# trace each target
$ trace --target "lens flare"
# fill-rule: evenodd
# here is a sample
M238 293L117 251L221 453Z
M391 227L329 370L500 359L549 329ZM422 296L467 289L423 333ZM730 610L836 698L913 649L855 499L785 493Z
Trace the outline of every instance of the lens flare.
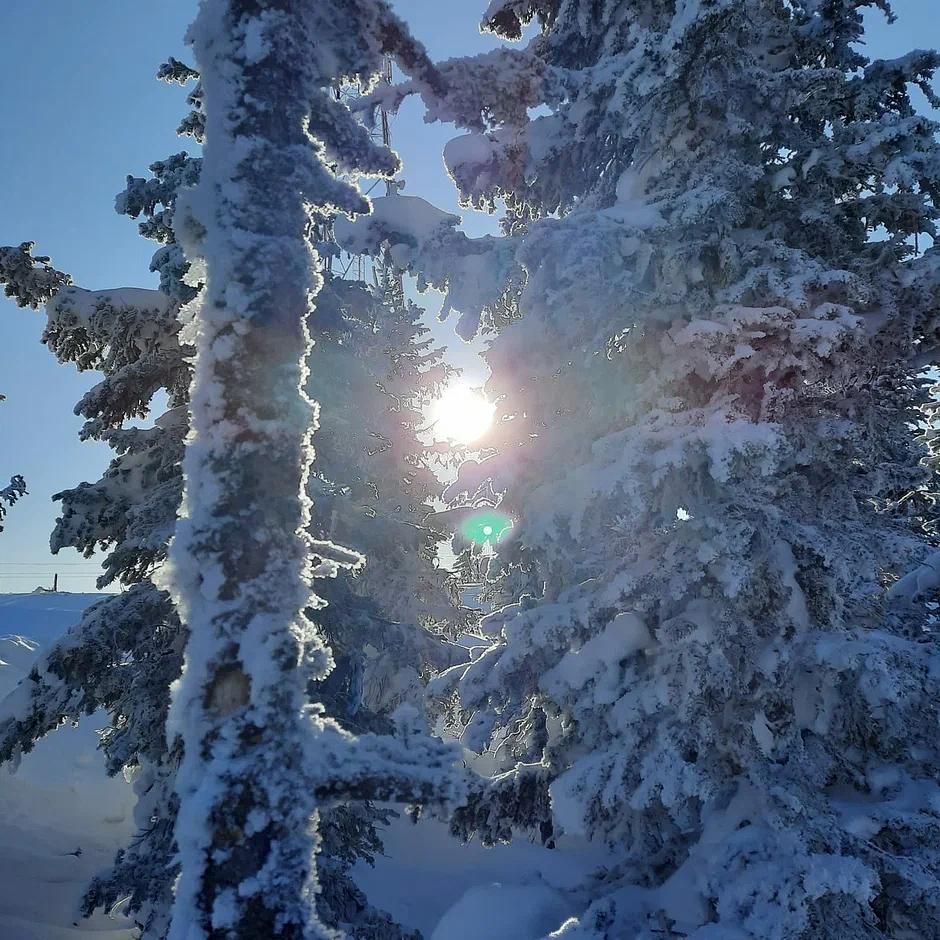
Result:
M469 541L478 544L498 541L501 536L512 527L512 521L510 517L496 510L486 510L474 513L463 520L460 527L461 535Z

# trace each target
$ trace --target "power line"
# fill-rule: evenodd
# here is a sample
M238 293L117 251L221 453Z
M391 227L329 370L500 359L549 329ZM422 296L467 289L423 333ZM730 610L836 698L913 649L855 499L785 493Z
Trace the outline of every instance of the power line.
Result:
M71 580L80 580L97 581L103 576L98 574L58 572L34 572L36 573L14 574L7 575L0 572L0 581L29 580L52 581L57 575L60 579Z
M19 570L4 572L0 570L0 576L15 576L33 572L54 573L57 569L47 569L35 568L27 565L27 571ZM77 571L73 569L71 573L77 575L92 573L93 569L81 570ZM103 573L105 569L98 569L99 573Z
M38 570L9 572L0 572L0 577L31 577L35 575L48 576L56 573L55 571ZM103 572L77 572L73 571L67 573L69 577L97 577L105 573Z

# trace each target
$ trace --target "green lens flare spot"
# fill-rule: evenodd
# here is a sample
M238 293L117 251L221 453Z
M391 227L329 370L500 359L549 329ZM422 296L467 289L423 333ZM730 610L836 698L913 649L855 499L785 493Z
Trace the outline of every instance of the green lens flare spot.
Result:
M488 541L494 542L499 540L503 533L512 527L512 521L509 516L494 510L487 510L472 514L463 520L460 527L461 535L469 541L478 544L482 544Z

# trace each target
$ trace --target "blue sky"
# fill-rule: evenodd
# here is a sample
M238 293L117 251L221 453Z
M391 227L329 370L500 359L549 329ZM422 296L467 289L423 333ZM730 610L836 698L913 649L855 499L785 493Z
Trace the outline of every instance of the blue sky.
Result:
M137 236L135 222L113 212L114 197L127 175L146 176L148 164L186 147L173 133L185 108L183 90L154 80L155 68L169 55L189 60L181 37L196 11L196 0L160 0L154 4L124 0L43 0L42 4L0 2L0 218L0 245L32 240L82 287L155 286L148 268L154 245ZM15 472L25 474L31 494L10 512L0 543L0 592L31 590L58 570L62 590L91 590L99 561L83 559L71 550L50 556L47 541L58 511L51 494L85 480L97 480L110 457L105 445L78 442L80 423L71 410L95 378L58 364L39 342L44 317L0 299L0 391L9 398L0 408L0 481ZM455 194L440 159L441 148L454 133L446 127L424 125L417 102L410 102L393 123L393 139L405 165L406 192L423 196L446 210L456 208ZM435 57L465 54L491 47L494 41L475 32L485 0L392 0ZM891 56L916 48L940 46L937 0L896 0L899 23L889 28L873 16L868 50L872 55ZM445 323L434 332L451 346L456 362L472 366L474 362ZM468 219L466 225L473 234L491 230L489 219Z

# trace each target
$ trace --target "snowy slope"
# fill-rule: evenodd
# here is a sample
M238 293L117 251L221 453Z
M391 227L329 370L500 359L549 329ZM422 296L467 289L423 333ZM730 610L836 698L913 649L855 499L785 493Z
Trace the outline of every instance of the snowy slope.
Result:
M132 936L123 919L101 915L84 922L76 912L84 889L91 877L108 864L131 828L132 790L122 779L109 779L104 772L102 759L96 748L96 729L104 725L103 715L93 715L74 728L63 728L45 739L21 763L16 773L0 769L0 940L76 940L96 938L123 940ZM81 612L101 595L34 594L26 595L0 595L0 697L5 696L28 671L31 664L51 642L79 619Z

